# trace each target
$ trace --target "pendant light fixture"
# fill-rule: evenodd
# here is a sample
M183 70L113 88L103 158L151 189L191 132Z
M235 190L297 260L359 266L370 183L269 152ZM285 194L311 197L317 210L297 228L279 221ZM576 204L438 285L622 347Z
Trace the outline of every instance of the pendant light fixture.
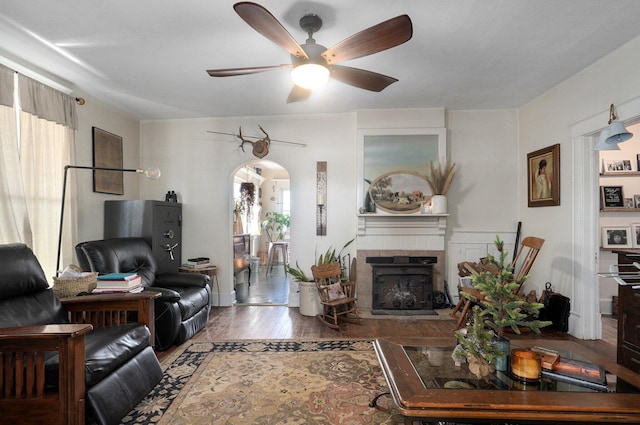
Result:
M600 134L598 143L592 149L596 151L613 150L621 150L617 143L607 143L607 140L610 134L609 131L609 127L603 129Z
M617 144L629 140L633 135L625 127L623 122L618 120L615 114L614 109L614 104L610 104L610 111L609 128L608 126L609 135L605 142L611 144Z

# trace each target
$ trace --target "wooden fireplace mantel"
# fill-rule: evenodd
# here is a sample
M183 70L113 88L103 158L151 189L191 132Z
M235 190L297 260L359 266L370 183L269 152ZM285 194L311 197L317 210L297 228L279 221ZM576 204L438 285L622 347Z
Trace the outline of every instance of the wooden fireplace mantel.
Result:
M437 235L444 236L446 230L447 218L450 214L383 214L372 213L368 214L358 214L358 236L386 235L419 234L428 235Z

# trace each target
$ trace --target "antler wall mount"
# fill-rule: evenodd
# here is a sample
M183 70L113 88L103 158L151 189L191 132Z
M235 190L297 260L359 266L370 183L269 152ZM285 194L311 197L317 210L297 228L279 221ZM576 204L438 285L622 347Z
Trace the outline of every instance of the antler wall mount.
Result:
M244 145L246 143L252 145L252 151L253 155L259 158L263 158L268 154L271 143L279 143L292 145L300 147L306 147L307 145L303 143L294 142L275 139L271 139L268 133L264 130L262 126L258 125L259 129L264 133L264 137L242 135L242 130L240 125L238 134L213 131L206 131L209 133L233 136L241 141L239 146L243 152L245 152ZM247 140L249 139L256 139L255 141Z
M247 143L251 144L253 148L252 152L257 158L262 158L268 154L271 141L269 136L263 128L259 125L260 130L265 134L264 138L257 139L256 141L250 141L246 139L242 136L242 131L240 126L239 129L239 134L235 137L238 137L242 142L239 146L245 153L244 144Z

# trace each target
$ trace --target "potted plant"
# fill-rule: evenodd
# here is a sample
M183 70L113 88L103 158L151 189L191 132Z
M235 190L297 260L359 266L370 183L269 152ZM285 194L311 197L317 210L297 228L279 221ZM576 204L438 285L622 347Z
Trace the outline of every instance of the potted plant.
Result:
M290 225L290 214L284 214L272 211L266 213L265 219L262 223L262 229L266 234L270 242L276 242L283 239L286 232Z
M355 241L355 237L344 244L340 251L338 252L332 247L330 247L323 253L316 255L315 265L318 266L328 264L335 262L340 262L342 269L346 267L341 260L343 252L351 243ZM296 268L287 267L287 270L295 281L302 282L314 281L312 277L308 277L303 269L299 265L296 260Z
M432 208L432 213L437 214L445 214L447 211L447 201L446 194L448 191L455 175L456 170L455 169L456 165L447 160L444 166L438 161L436 166L433 161L429 167L429 171L426 177L427 182L432 192L431 204Z
M472 309L474 318L472 326L455 332L460 347L457 354L466 353L470 363L485 363L491 368L498 366L498 370L506 370L506 355L509 351L508 342L505 338L505 332L507 328L518 334L521 333L521 328L527 328L539 334L542 327L550 325L552 322L531 319L537 316L543 304L535 302L528 302L525 298L518 295L516 291L529 276L516 280L514 273L514 264L504 264L508 254L504 249L504 242L497 236L494 244L500 254L498 259L489 254L488 259L489 263L495 267L494 272L486 271L474 273L472 278L474 285L480 296L476 296L469 292L462 292L463 296L477 303Z

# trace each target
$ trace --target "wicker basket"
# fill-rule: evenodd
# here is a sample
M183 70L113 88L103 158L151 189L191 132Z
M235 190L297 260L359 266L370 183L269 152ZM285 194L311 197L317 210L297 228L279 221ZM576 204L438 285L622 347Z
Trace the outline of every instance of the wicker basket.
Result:
M84 292L89 293L97 287L97 279L98 273L93 273L82 278L65 278L53 277L54 284L52 288L55 295L59 298L63 298L76 296L80 293Z

